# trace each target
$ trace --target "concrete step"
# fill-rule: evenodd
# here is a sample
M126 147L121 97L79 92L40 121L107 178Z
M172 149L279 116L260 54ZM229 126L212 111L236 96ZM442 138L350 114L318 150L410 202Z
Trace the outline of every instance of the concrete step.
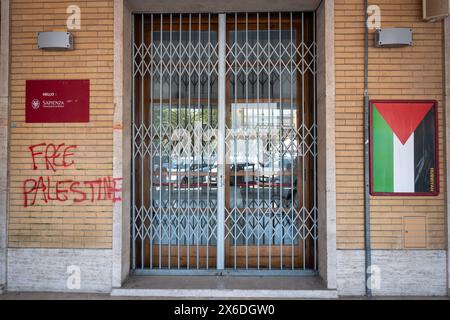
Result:
M245 299L337 299L338 295L337 290L329 290L323 286L321 280L317 277L242 277L238 276L234 277L228 276L131 276L121 288L113 288L110 296L123 297L148 297L171 298L184 298Z

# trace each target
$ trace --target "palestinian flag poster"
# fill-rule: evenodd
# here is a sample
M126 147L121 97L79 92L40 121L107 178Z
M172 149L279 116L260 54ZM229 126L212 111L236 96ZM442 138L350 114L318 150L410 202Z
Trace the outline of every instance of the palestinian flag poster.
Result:
M377 100L370 102L370 139L371 187L371 194L375 196L408 196L412 195L421 196L434 196L439 193L438 176L438 162L437 101L387 101Z

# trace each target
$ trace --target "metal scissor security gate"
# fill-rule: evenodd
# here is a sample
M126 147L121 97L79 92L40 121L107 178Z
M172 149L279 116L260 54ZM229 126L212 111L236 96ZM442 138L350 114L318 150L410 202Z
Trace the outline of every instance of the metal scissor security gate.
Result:
M132 267L135 273L175 273L226 270L230 272L252 271L288 274L294 271L309 272L317 270L317 199L316 194L317 150L315 13L238 13L232 14L135 14L133 20L134 41L133 50L133 122Z

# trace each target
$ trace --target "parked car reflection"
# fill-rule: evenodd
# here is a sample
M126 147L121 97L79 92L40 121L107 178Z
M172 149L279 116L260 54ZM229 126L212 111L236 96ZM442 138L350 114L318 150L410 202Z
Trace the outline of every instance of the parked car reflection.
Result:
M175 158L170 163L166 162L162 163L160 167L159 163L155 165L154 175L157 179L154 181L161 181L162 184L179 185L188 185L213 184L217 183L217 162L213 159L206 159L184 158ZM162 179L159 179L160 175Z

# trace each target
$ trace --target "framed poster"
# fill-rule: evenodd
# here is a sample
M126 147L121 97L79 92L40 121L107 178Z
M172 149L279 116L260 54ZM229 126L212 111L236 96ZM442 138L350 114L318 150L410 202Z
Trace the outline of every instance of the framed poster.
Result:
M439 177L438 134L437 101L373 100L370 103L370 165L371 195L376 196L435 196L439 194Z
M25 113L26 123L82 123L89 122L89 109L90 87L89 80L26 80L26 98Z

